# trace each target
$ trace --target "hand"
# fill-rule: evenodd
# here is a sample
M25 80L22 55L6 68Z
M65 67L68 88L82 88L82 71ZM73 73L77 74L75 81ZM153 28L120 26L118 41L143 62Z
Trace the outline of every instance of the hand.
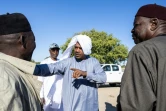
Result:
M41 99L41 104L44 105L45 103L45 98L41 98L40 101Z
M72 71L74 71L72 77L77 79L78 78L81 76L87 77L85 76L87 76L87 72L86 71L82 71L78 69L74 68L71 68Z

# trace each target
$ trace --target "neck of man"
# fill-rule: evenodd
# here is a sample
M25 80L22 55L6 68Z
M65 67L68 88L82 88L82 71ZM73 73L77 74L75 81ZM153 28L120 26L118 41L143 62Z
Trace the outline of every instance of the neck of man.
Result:
M1 47L1 44L0 46L0 52L1 52L7 55L15 57L21 59L25 60L23 56L19 53L15 53L19 51L14 49L13 49L7 46L5 47ZM1 50L1 48L2 48L2 49Z
M51 58L53 61L57 61L57 58L55 58L51 57Z
M159 36L164 35L166 34L166 25L162 26L159 26L156 30L152 36L155 37Z
M85 55L84 57L79 59L75 57L76 61L79 62L88 58L89 58L89 55Z

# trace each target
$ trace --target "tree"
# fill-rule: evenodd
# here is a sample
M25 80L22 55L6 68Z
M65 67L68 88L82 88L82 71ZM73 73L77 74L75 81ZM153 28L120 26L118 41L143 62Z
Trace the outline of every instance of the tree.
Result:
M30 63L31 62L36 63L36 64L40 64L40 62L35 62L35 60L31 59Z
M79 34L84 34L90 37L92 41L92 52L91 56L95 57L96 58L101 62L99 63L108 63L108 64L110 63L117 64L121 62L126 60L128 53L128 48L124 45L119 42L121 41L116 38L112 36L114 35L110 34L106 34L108 33L101 31L103 32L99 32L94 29L93 29L89 31L85 31L78 33L77 33L74 35ZM64 51L67 47L70 42L71 38L68 38L65 44L61 46L62 52L64 52ZM73 56L73 53L72 54Z

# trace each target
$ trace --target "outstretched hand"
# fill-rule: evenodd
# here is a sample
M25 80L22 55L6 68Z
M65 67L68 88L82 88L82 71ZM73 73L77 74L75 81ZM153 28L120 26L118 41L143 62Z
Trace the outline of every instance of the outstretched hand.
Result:
M72 71L74 71L72 77L77 79L78 78L81 76L82 76L86 77L87 75L86 71L83 71L75 68L71 68Z
M45 104L45 98L43 97L44 98L40 98L42 106L43 105Z

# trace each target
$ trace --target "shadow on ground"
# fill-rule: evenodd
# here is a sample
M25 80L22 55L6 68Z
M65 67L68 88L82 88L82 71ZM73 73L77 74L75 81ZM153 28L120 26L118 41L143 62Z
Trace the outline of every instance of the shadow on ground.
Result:
M107 88L112 87L121 87L121 85L120 84L112 85L113 86L109 85L99 84L101 85L97 87L100 88L105 88L109 87Z
M106 107L105 111L116 111L116 107L112 106L112 104L105 102Z

